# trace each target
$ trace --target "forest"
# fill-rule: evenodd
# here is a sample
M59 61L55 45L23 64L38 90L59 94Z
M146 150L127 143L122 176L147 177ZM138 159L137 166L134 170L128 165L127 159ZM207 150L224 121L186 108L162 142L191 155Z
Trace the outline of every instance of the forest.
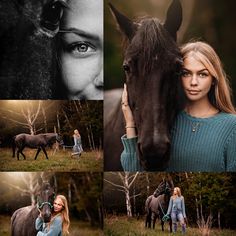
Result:
M98 148L102 149L103 141L102 139L103 135L103 105L102 101L88 101L44 100L1 100L0 103L0 147L6 147L11 146L12 137L19 133L38 134L38 133L57 132L63 136L63 142L69 146L73 145L73 137L72 137L74 129L78 129L81 134L84 148L90 150L98 149Z
M69 214L71 222L71 230L70 228L71 235L98 235L103 226L102 209L102 173L93 172L86 172L82 173L74 172L55 172L57 173L49 172L0 172L0 179L1 186L0 191L0 222L1 226L0 235L10 235L9 231L10 223L10 217L16 209L30 205L35 205L37 202L36 194L38 186L38 179L41 175L44 181L48 181L51 179L54 184L54 190L56 194L62 194L66 196L69 206Z
M227 229L236 229L235 219L236 215L236 205L235 201L236 195L236 191L234 186L236 179L236 173L161 173L155 173L151 172L147 173L132 173L124 172L110 173L108 172L104 174L104 188L103 192L104 196L105 225L113 217L120 217L125 216L131 219L142 219L144 225L145 211L145 201L155 190L163 179L171 179L173 182L175 187L177 186L181 188L181 192L185 199L186 211L189 227L202 227L208 223L208 228Z

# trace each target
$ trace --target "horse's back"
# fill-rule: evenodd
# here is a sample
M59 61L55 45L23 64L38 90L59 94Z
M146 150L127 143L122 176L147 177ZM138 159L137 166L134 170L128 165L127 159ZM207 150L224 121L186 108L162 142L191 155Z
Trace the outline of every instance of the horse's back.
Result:
M35 207L33 206L26 206L28 207L23 207L19 209L14 212L11 218L11 236L36 236L37 232L35 229L35 220L37 216L36 214Z
M105 92L104 97L104 144L105 148L104 153L104 171L121 171L122 167L120 161L120 157L122 150L122 144L120 139L124 132L123 115L121 110L120 101L121 101L122 89L116 89L109 91Z

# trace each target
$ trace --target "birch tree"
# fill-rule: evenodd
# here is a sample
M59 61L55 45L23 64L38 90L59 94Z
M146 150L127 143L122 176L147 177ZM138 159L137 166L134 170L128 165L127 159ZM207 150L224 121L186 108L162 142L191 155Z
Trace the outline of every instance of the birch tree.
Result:
M120 184L115 183L110 181L111 180L104 179L104 181L112 185L118 189L116 190L123 192L125 195L125 202L126 206L127 214L128 217L132 217L132 213L131 200L132 197L136 197L130 195L131 191L131 188L139 174L139 172L137 172L134 174L133 174L129 172L118 172L115 174L117 174L121 181L122 185Z

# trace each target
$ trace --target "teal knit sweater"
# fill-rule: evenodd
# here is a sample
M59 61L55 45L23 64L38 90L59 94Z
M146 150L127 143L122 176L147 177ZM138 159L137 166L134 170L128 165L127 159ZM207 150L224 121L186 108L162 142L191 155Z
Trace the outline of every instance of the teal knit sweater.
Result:
M198 172L203 171L213 172L230 171L236 171L236 116L228 113L221 112L212 117L206 118L196 118L189 115L183 111L178 114L171 131L171 152L169 166L167 171L174 171L178 172L185 171L194 171ZM137 138L127 139L124 134L121 139L124 146L124 150L121 155L121 161L124 171L142 171L136 152L136 148Z

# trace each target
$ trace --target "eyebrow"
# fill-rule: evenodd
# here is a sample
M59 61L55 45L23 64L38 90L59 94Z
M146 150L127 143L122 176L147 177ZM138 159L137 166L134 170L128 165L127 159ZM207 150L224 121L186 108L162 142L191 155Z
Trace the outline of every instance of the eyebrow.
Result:
M75 28L71 27L73 28L61 29L60 28L59 32L64 33L73 33L81 37L83 37L93 40L99 40L99 37L95 35L79 29Z
M205 71L209 72L208 69L202 69L196 72L201 72ZM184 68L182 69L185 70L189 72L193 72L191 70Z

